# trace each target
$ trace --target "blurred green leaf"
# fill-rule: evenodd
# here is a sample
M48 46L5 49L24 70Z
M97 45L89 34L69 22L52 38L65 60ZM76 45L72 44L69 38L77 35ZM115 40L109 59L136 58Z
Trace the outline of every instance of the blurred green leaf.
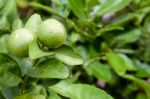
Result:
M52 51L44 51L39 48L38 41L37 40L33 40L30 45L29 48L29 57L32 59L36 59L41 57L46 56L54 55L54 52Z
M30 17L25 25L25 29L26 28L30 30L35 33L37 33L39 29L39 27L42 22L41 18L39 14L34 14L31 16Z
M36 67L31 68L28 73L27 75L32 76L30 77L41 78L58 78L63 79L68 77L69 73L69 71L67 67L59 61L54 59L49 59L51 60L47 60L42 62Z
M84 21L87 20L87 17L85 13L85 8L84 1L82 0L69 0L69 3L71 8L74 13L79 19Z
M23 76L27 74L29 69L32 67L32 60L29 58L24 58L22 59L14 57L13 58L16 62L20 68L21 72L21 76Z
M133 20L136 20L138 17L137 13L133 13L129 12L131 13L125 13L122 15L115 17L110 23L110 25L115 25L116 26L120 25L124 25Z
M92 12L92 15L97 16L101 16L107 13L113 12L117 12L117 11L121 10L128 5L130 5L128 4L132 1L130 0L114 0L116 1L112 0L108 0L110 1L105 2L100 5L98 9L95 10L97 11Z
M0 71L3 70L1 71L11 69L15 67L16 66L18 65L14 62L16 61L14 61L8 56L4 54L1 54L0 52Z
M7 53L8 52L7 47L7 40L9 36L8 34L1 36L0 39L0 53Z
M56 52L55 56L57 59L65 63L65 64L72 65L79 65L83 63L83 59L79 54L74 51L72 47L65 45L64 45L60 47L55 50L55 54Z
M100 1L99 3L100 0L84 0L86 1L86 5L89 11L91 10L91 8L95 6L100 4Z
M97 79L102 80L107 82L111 80L112 78L110 69L105 65L96 60L94 61L89 63L88 66L85 67L86 70L89 70L87 71L92 73L88 73L96 77Z
M7 16L2 16L4 17L0 17L0 21L1 19L0 24L0 30L1 30L5 31L10 29L9 23L6 17ZM1 34L1 33L0 32L0 34Z
M19 84L21 80L21 78L14 74L8 71L0 71L0 82L5 85L8 86L15 86Z
M13 99L14 97L14 96L18 95L19 91L19 90L18 86L9 87L7 86L3 86L1 92L1 93L4 97L6 99ZM2 97L2 99L3 99L3 98Z
M141 61L136 60L135 65L136 63L137 69L136 76L141 77L150 77L150 65L149 65L145 63L139 62Z
M14 0L8 1L10 0L5 0L8 2L5 2L5 6L1 9L0 14L1 15L6 16L8 19L11 24L14 20L14 19L18 17L16 3L16 1Z
M104 27L103 27L97 31L97 36L99 36L104 33L115 30L123 30L125 29L121 26L113 25L108 25Z
M53 86L49 87L50 88L60 94L66 97L68 97L72 99L114 99L104 91L102 90L89 85L83 84L71 84L71 82L67 80L64 80L62 81L57 84Z
M141 34L141 31L138 29L134 29L132 30L128 31L130 32L126 32L123 34L121 34L115 37L113 42L119 44L120 45L130 43L132 43L136 41L140 38Z
M124 75L125 74L127 70L135 70L135 67L134 67L132 62L128 57L123 54L119 54L111 52L109 53L107 53L106 58L107 56L107 60L110 65L118 75Z
M56 84L52 86L48 87L57 93L59 94L67 97L67 93L65 93L65 89L73 83L68 79L64 80L62 80Z
M58 95L57 94L57 93L50 89L48 89L48 90L50 94L47 99L63 99Z
M67 17L69 15L70 11L70 9L69 0L54 0L52 1L53 3L53 8L57 13L58 11L59 15L64 16L62 17Z
M114 99L104 91L102 90L89 85L83 84L73 84L69 86L68 86L66 90L66 92L71 99Z
M24 26L22 20L18 18L16 19L15 19L12 25L12 31L14 31L18 29L23 27Z

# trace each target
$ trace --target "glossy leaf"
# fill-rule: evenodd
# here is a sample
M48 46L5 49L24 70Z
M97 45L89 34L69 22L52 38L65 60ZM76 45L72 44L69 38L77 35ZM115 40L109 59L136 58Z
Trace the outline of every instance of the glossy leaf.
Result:
M66 90L66 92L71 99L114 99L104 91L102 90L89 85L83 84L73 84L69 86Z
M72 65L79 65L83 63L83 58L69 46L65 45L64 45L59 48L55 50L55 54L56 52L55 56L57 59L65 63L65 64Z
M45 56L49 56L54 55L54 52L53 51L49 51L45 52L47 51L42 51L39 47L37 40L35 40L32 42L31 43L29 47L29 56L31 59L35 59Z
M68 77L69 73L69 71L67 67L59 61L54 59L49 59L51 60L47 60L43 62L42 62L36 67L31 68L28 73L27 75L28 75L35 78L58 78L63 79Z
M60 94L66 97L68 97L72 99L114 99L104 91L95 87L89 85L83 84L71 84L71 82L67 80L64 80L55 85L50 87L51 89Z

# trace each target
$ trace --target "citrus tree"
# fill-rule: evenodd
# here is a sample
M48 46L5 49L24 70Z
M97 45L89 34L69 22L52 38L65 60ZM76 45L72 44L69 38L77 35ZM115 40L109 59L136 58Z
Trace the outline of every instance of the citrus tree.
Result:
M150 94L150 43L150 0L42 0L0 0L0 75L0 99L150 99Z

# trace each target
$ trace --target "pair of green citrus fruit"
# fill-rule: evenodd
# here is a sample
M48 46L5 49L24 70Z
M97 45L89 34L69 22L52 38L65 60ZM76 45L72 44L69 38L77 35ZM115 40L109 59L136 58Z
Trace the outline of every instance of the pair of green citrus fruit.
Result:
M28 57L29 47L30 43L35 39L38 38L39 40L43 45L48 47L49 48L57 48L61 46L64 42L66 39L67 35L66 30L62 23L61 23L55 19L48 19L46 20L40 24L39 29L39 30L36 34L34 33L30 30L25 28L21 28L16 30L9 36L8 41L8 47L9 53L18 57Z

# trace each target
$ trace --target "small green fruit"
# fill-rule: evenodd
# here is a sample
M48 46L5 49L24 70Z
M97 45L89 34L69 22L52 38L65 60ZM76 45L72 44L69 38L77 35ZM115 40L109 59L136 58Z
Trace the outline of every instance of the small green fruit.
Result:
M20 28L22 29L19 29L13 32L8 39L8 43L7 47L8 45L8 49L10 53L10 54L14 55L18 57L28 57L29 46L30 44L35 38L36 37L34 33L31 31L25 28Z
M65 27L60 22L55 19L50 19L46 20L41 24L39 29L38 36L39 40L46 46L50 48L55 48L59 47L63 44L66 39L67 35Z

